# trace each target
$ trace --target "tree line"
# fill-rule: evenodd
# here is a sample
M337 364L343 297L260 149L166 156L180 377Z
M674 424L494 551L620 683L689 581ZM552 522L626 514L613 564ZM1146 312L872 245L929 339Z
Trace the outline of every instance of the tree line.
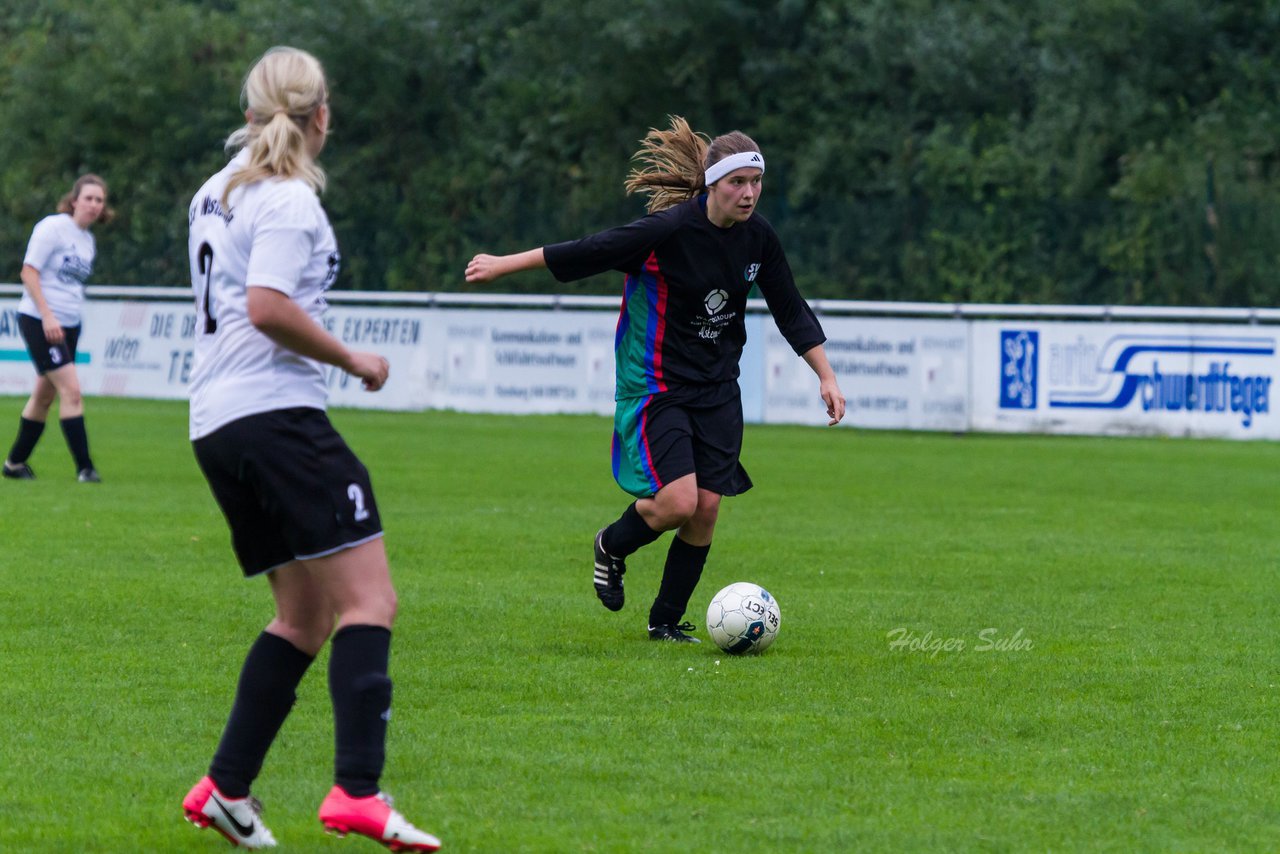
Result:
M331 179L324 200L343 248L343 289L464 291L464 263L477 251L507 252L570 238L643 215L643 200L623 195L622 182L642 135L675 113L710 135L740 128L761 143L769 165L760 209L779 231L804 294L811 297L900 300L1261 306L1280 304L1280 124L1279 3L1238 0L773 0L511 0L479 5L467 0L204 0L113 0L7 0L0 14L0 280L15 281L30 229L82 171L96 171L107 179L118 219L100 229L96 283L187 285L186 208L194 189L226 160L220 142L243 121L238 88L251 61L272 44L292 44L317 54L331 78L334 133L321 160ZM542 272L503 280L503 291L617 293L617 275L564 285Z

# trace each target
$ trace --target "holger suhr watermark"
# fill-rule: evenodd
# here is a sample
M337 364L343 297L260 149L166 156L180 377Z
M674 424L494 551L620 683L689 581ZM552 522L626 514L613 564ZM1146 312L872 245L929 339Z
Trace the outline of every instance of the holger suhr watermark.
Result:
M996 627L983 628L977 632L975 642L970 646L969 638L962 636L942 637L929 630L922 634L906 627L896 627L886 633L891 651L907 653L923 653L934 659L939 653L956 653L970 651L977 653L1031 651L1034 647L1034 642L1021 627L1011 634L1003 633Z

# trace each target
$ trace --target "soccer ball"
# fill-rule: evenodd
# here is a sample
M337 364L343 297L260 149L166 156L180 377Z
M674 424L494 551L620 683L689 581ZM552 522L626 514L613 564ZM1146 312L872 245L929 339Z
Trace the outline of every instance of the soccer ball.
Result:
M711 639L724 651L733 654L760 653L769 647L776 638L780 624L780 611L777 603L770 593L758 585L747 582L738 582L725 587L714 596L708 608L706 622Z

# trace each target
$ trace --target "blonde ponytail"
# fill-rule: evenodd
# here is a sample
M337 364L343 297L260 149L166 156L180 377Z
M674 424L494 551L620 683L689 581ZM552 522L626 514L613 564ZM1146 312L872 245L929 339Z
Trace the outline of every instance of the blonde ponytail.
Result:
M302 179L318 193L324 188L327 177L308 151L305 130L319 108L327 103L328 91L323 69L317 59L307 52L287 47L274 47L265 54L247 74L242 93L242 103L250 114L252 120L227 138L227 149L248 148L249 163L233 174L223 194L222 203L226 208L230 194L235 188L271 178Z

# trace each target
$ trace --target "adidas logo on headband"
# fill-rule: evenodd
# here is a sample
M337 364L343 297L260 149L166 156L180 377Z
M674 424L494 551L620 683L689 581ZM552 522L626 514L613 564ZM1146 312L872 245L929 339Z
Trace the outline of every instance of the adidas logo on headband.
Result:
M730 172L740 168L747 167L757 168L763 173L765 169L764 158L760 152L743 152L728 156L714 164L706 170L704 180L708 187Z

